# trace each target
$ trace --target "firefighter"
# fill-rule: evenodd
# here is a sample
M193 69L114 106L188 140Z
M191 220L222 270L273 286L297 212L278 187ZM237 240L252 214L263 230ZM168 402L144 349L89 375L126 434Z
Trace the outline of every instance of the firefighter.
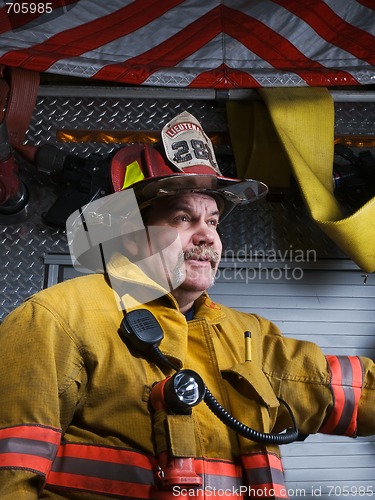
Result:
M353 436L374 434L375 366L370 359L351 356L325 356L315 344L283 337L276 326L264 318L237 311L213 302L206 291L214 280L222 248L218 230L219 223L234 207L265 197L267 186L254 180L239 181L221 176L210 142L196 119L185 111L165 126L162 133L162 150L147 145L124 148L110 167L115 193L73 214L66 225L73 259L93 272L46 289L29 298L5 319L1 326L0 341L2 360L0 367L0 494L3 499L64 498L72 500L82 498L169 499L181 496L205 499L214 496L229 498L287 498L279 446L316 432Z

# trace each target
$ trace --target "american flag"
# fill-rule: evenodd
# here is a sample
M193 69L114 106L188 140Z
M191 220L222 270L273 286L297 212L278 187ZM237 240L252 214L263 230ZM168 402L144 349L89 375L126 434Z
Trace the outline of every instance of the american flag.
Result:
M243 88L315 86L347 86L375 84L375 0L135 0L60 0L25 2L11 0L0 3L0 65L20 67L40 72L136 85L185 88L213 88L220 89Z

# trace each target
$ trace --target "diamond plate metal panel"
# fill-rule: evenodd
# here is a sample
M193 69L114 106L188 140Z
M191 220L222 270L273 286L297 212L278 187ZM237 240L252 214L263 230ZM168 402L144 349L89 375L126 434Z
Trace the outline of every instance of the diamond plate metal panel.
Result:
M10 311L30 295L43 288L43 278L44 270L43 255L48 252L66 252L67 248L64 231L44 226L42 222L42 214L50 205L54 198L54 192L30 178L26 178L30 195L29 203L26 211L16 216L0 216L0 321Z
M339 248L313 223L304 206L291 196L286 196L282 202L258 202L251 206L237 208L221 225L224 255L231 259L237 255L243 258L245 254L250 258L256 259L258 255L266 257L267 255L290 259L298 255L301 259L304 255L316 259L323 259L346 258Z
M358 135L374 135L375 115L375 102L340 102L335 104L335 131L336 135L344 134L351 135L349 134Z
M52 144L57 144L56 135L58 130L63 129L90 130L138 131L143 130L160 131L166 122L182 111L187 110L194 114L202 124L204 128L216 131L226 131L225 109L223 105L219 106L214 102L185 100L179 101L172 100L111 98L93 97L59 97L47 96L38 99L27 137L27 142L38 144L48 142ZM101 143L60 143L59 147L72 153L83 155L91 153L106 154L119 145L113 145Z

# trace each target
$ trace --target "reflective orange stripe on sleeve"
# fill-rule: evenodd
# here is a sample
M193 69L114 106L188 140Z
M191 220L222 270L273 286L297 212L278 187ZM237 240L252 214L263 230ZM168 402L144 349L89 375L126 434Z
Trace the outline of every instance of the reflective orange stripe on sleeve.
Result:
M352 436L356 434L357 425L358 403L361 395L363 383L363 369L362 364L359 358L355 356L326 356L331 373L331 379L330 383L333 394L334 404L332 411L328 419L319 432L329 434Z
M46 481L47 486L81 490L82 491L114 495L119 498L131 498L140 499L151 498L150 491L154 482L154 469L155 463L153 457L135 451L96 445L90 445L75 443L64 443L60 447L56 458Z
M17 469L26 469L34 472L40 475L46 475L50 469L61 439L61 431L57 429L33 424L8 427L0 430L0 468Z
M241 458L249 486L248 493L249 498L271 498L284 499L288 498L287 490L285 485L284 472L281 460L276 454L264 452L243 455Z

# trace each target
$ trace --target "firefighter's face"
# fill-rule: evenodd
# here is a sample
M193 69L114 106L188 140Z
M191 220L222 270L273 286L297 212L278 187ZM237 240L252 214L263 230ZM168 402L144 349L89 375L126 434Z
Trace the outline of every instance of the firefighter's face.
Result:
M177 255L172 245L166 258L170 263L174 277L180 284L178 288L178 293L196 293L197 297L212 284L219 262L222 249L221 241L217 231L219 220L219 211L215 199L211 196L199 193L190 193L181 195L162 198L156 201L148 210L145 222L146 226L154 226L165 227L167 234L170 228L177 232L182 251Z

